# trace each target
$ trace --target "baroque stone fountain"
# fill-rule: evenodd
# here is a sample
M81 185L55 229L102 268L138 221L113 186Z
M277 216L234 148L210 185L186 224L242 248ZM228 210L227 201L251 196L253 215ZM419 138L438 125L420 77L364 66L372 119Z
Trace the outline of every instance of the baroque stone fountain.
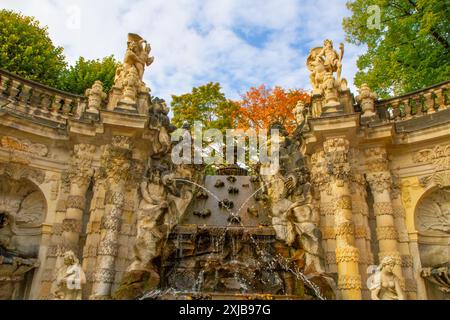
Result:
M261 177L248 174L247 170L232 165L218 169L216 175L204 176L202 185L196 183L196 190L190 203L180 222L174 227L163 245L160 260L160 283L157 289L148 291L139 299L322 299L333 298L332 280L321 275L307 276L303 273L305 258L292 258L291 249L284 241L280 241L273 226L271 202ZM294 256L300 254L296 249Z

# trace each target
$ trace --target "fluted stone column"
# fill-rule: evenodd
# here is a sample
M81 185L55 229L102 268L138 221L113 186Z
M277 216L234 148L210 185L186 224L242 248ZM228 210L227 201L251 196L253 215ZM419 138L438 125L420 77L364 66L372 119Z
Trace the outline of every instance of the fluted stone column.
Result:
M335 196L336 205L335 216L336 248L336 259L338 274L338 288L343 299L348 300L361 300L361 278L358 265L359 259L359 251L355 245L355 238L353 217L351 192L349 186L349 178L351 174L351 167L348 158L349 147L350 143L344 138L332 138L324 141L325 158L327 162L327 172L331 177L331 182L332 192Z
M402 261L398 246L398 233L395 224L394 213L391 196L392 182L392 178L388 166L387 156L385 148L381 147L366 149L366 154L367 172L366 177L373 195L373 206L376 219L376 232L379 245L379 259L380 263L386 256L392 257L396 262L394 269L394 273L399 277L402 284L404 286L401 267Z
M106 182L105 211L101 221L101 237L97 255L98 255L93 287L91 299L109 299L111 296L111 290L115 277L115 261L118 254L118 245L119 235L122 219L122 214L124 202L125 185L130 171L131 163L131 153L130 138L122 136L114 136L112 144L105 146L100 169Z
M86 194L94 171L92 165L92 161L95 153L96 147L92 145L84 144L79 144L74 146L74 150L68 174L68 178L70 186L69 193L66 204L66 214L62 223L63 235L63 246L62 251L73 250L77 255L79 251L79 242L82 225L82 221L86 203Z

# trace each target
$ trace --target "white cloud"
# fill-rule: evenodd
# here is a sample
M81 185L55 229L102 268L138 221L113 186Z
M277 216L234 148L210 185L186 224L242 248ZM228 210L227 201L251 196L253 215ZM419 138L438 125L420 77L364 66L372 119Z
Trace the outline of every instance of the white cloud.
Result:
M123 0L99 1L75 0L71 1L37 0L20 1L12 0L2 0L1 7L35 16L44 25L48 25L50 35L56 44L64 47L67 58L72 64L80 55L91 59L113 54L121 60L123 56L128 32L138 33L151 43L155 62L146 72L145 79L154 94L170 101L170 95L189 92L192 87L211 81L219 81L228 97L237 98L251 86L263 84L270 86L278 85L309 89L309 73L305 65L306 56L310 48L321 45L324 39L330 38L336 43L343 41L342 18L349 14L343 1L274 0L270 1L248 0L224 0L206 1L184 0L171 1L161 0L141 0L129 1ZM351 85L356 69L356 58L364 49L346 43L343 73ZM72 29L75 24L79 12L79 29Z

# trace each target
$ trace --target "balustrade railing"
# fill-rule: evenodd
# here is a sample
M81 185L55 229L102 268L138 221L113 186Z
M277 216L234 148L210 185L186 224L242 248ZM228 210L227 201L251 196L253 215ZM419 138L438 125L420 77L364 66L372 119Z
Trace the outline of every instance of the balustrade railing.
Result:
M394 121L407 120L415 117L419 117L424 115L433 113L450 107L450 95L449 97L450 80L436 85L400 96L384 100L378 101L376 104L376 109L379 116L382 121Z
M30 114L34 116L60 122L79 114L80 109L87 98L83 96L73 94L43 85L34 81L28 80L9 72L0 69L0 97L8 98L7 108L20 113Z

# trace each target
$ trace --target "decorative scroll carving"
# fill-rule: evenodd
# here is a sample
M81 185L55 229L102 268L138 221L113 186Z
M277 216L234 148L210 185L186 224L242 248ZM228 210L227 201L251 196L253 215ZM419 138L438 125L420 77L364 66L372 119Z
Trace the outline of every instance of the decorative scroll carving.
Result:
M44 144L33 143L26 139L21 139L9 136L0 136L0 147L10 150L14 150L35 155L42 157L46 157L49 154L47 146L43 145Z
M431 163L435 166L435 170L438 171L444 170L450 168L450 144L448 145L438 145L433 148L429 148L421 150L417 152L413 155L413 161L416 163Z

